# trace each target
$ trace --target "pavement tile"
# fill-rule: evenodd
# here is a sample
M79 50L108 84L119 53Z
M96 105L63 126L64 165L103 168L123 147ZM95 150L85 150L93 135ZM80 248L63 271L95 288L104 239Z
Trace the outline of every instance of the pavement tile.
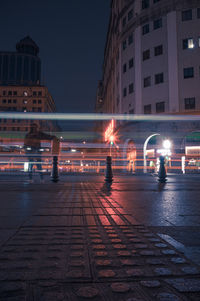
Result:
M179 279L170 279L164 280L173 287L180 292L200 292L200 279L186 279L183 278Z

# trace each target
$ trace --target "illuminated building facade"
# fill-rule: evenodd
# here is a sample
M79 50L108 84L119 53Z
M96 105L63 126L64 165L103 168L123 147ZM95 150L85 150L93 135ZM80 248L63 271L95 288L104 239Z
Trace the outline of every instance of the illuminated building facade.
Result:
M192 0L188 1L180 0L111 0L111 8L110 21L108 30L104 56L103 71L103 75L101 83L101 92L96 101L97 112L110 113L135 114L161 114L165 113L180 114L198 114L200 111L200 91L199 86L200 72L199 74L200 66L199 60L200 52L200 35L199 31L200 23L200 4L198 0Z
M28 36L16 44L16 52L0 52L0 111L7 112L55 112L56 110L54 101L48 90L48 88L41 84L41 62L39 56L38 58L39 49L35 42ZM0 119L0 131L12 132L17 131L27 132L30 121L28 120L6 119ZM55 122L48 121L36 121L43 130L48 131L52 131L58 128Z

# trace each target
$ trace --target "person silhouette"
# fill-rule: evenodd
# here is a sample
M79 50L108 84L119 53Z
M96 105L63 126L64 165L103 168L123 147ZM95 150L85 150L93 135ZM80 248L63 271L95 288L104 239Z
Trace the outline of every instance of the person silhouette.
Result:
M41 181L43 181L42 162L41 153L42 155L41 144L41 140L52 140L58 144L59 144L59 140L56 136L50 135L47 134L41 131L39 131L38 126L36 123L31 123L29 132L26 135L24 141L24 146L25 152L28 156L28 170L29 178L30 182L33 182L33 166L36 165L37 169L39 172Z

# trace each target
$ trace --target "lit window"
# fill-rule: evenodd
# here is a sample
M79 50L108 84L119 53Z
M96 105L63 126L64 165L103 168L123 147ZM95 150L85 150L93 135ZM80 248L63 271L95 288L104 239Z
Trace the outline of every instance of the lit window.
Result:
M158 19L153 22L153 26L154 30L158 29L162 27L162 18Z
M156 113L161 113L165 112L165 102L160 102L156 103Z
M150 29L149 24L145 24L142 28L142 34L144 35L148 33L149 33Z
M28 101L24 99L23 102L25 104L27 104Z
M23 94L24 96L28 96L28 92L26 91L24 91Z
M183 42L183 49L193 49L195 47L193 38L187 38L189 39L184 39Z
M192 9L188 10L182 11L182 21L187 21L192 20Z
M190 68L184 68L183 70L183 74L185 79L189 78L193 78L194 76L194 68L192 67L188 67Z
M191 97L193 98L186 98L184 99L185 105L185 110L188 110L195 109L195 97Z
M162 73L158 73L160 74L156 74L155 77L155 84L159 84L164 82L164 74Z

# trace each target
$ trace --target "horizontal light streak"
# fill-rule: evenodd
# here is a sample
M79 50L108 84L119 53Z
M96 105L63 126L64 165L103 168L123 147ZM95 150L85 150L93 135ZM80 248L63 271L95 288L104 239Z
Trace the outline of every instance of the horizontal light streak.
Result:
M50 120L71 121L75 120L82 121L95 121L100 120L98 121L109 120L134 121L171 121L176 120L181 121L200 120L200 115L145 115L139 115L117 114L110 114L80 113L17 113L19 112L15 113L0 112L0 118L3 119L12 119L45 120Z

